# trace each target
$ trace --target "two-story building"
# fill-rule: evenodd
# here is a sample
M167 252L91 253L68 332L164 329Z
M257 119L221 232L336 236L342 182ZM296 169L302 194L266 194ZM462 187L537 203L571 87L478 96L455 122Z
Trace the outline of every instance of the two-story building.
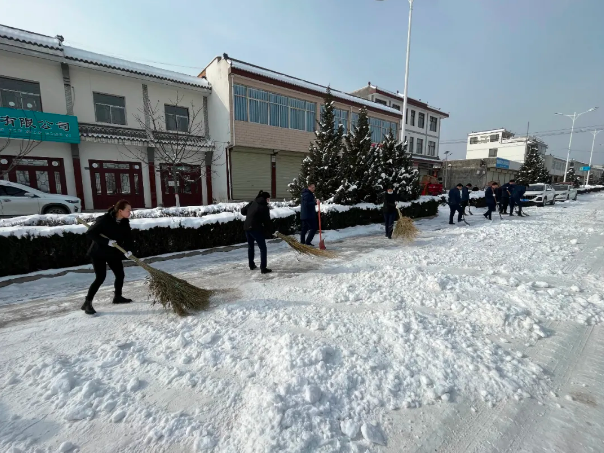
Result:
M529 147L534 145L538 146L539 151L544 157L547 151L547 145L543 141L536 137L530 136L516 136L511 132L503 128L499 129L468 133L468 138L466 155L466 159L501 158L522 163L524 163L525 157Z
M441 162L439 158L439 149L441 126L442 119L449 118L448 114L419 100L408 97L407 103L408 107L405 117L405 135L402 139L407 140L409 150L412 154L415 167L419 170L420 175L435 174L434 169L441 168ZM402 112L404 97L403 93L389 91L374 85L369 82L366 86L350 93L381 105L386 106ZM401 131L402 129L402 118L401 120Z
M212 164L224 147L210 140L208 101L212 91L208 80L102 55L64 45L62 36L51 37L0 25L0 173L7 179L47 192L78 196L86 209L105 209L121 198L127 198L134 207L154 207L160 205L175 205L175 186L180 187L182 204L200 204L212 202L212 198L227 199L226 191L221 194L219 181L213 191ZM161 151L183 141L188 136L186 158L181 163L164 159ZM172 165L178 164L178 180L175 184L168 176Z
M213 123L212 135L216 140L229 143L224 174L217 177L227 185L230 199L247 200L256 196L259 190L266 190L275 199L291 198L287 187L299 174L301 164L315 135L316 128L327 87L232 58L225 54L214 59L201 73L212 85L213 93L209 100ZM372 142L377 143L391 130L398 134L402 115L400 111L363 98L332 89L338 123L342 125L346 134L356 122L360 108L364 107L368 110Z

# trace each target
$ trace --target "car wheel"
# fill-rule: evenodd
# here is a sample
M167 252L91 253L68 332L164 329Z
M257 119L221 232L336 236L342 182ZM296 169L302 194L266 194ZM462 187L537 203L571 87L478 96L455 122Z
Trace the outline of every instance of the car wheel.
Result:
M555 197L554 197L551 202L552 207L554 205L555 205L556 202Z
M67 208L60 206L52 206L47 208L46 208L43 213L46 214L57 214L61 215L65 214L69 214L69 210Z
M544 198L541 206L544 207L545 207L547 202L547 198L545 196Z

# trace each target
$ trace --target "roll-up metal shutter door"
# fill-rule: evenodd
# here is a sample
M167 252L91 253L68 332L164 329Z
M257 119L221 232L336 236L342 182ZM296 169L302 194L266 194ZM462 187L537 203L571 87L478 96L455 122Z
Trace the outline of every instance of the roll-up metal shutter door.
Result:
M255 199L260 189L270 193L271 187L271 155L234 149L231 158L232 170L233 199L238 200L246 201Z
M288 186L293 180L299 176L302 160L306 156L302 154L294 156L278 154L276 162L276 191L277 199L290 199L291 195L288 190Z

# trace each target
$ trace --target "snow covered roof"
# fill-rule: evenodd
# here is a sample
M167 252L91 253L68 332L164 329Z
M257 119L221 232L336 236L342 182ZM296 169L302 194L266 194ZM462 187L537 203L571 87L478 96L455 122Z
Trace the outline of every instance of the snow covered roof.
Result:
M87 51L68 46L63 46L65 58L86 63L100 66L146 76L203 88L211 89L209 82L205 79L158 68L113 57Z
M0 38L4 38L28 44L30 44L46 48L57 50L61 50L61 43L57 37L51 37L15 28L0 24Z
M243 71L261 76L299 87L321 93L324 93L327 87L265 68L231 58L225 55L225 57L230 63L232 67ZM388 114L393 114L402 118L402 113L398 110L372 102L366 99L345 93L332 88L331 92L334 98L363 105L375 110L380 110Z
M153 131L153 140L149 140L147 134L144 130L140 129L85 123L80 123L79 126L80 135L84 141L119 143L130 143L143 146L147 146L151 143L178 144L185 146L198 147L205 147L209 149L213 148L213 143L203 136L191 135L187 137L182 133L175 133L164 131Z
M427 103L407 96L408 103L425 109L441 115L447 118L450 116L446 113L435 107L431 106ZM369 85L374 91L378 93L392 98L404 100L404 94L397 91L396 93L392 91L373 85Z

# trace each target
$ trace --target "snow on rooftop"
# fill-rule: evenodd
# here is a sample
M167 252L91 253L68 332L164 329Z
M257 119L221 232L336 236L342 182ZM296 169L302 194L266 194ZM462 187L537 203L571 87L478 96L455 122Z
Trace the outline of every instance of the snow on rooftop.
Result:
M232 67L256 74L262 76L304 88L316 91L325 91L327 87L300 79L243 62L237 60L229 59ZM387 113L394 114L399 117L403 114L398 110L385 106L381 105L365 99L339 91L332 89L332 95L336 98L364 105L376 109L382 110Z
M0 38L5 38L17 41L40 46L55 49L60 49L61 45L59 41L56 37L52 37L31 32L15 28L0 24Z
M91 52L68 46L64 46L63 49L66 58L83 62L133 73L161 79L210 89L211 87L208 81L202 78L158 68L151 66Z

